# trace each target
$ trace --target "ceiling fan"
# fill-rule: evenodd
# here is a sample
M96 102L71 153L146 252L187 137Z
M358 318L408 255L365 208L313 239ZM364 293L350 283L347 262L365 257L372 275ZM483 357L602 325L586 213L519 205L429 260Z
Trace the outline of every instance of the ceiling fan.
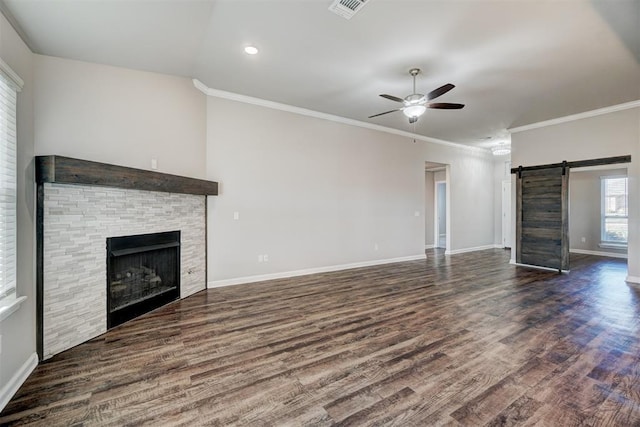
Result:
M402 111L404 115L409 118L409 123L415 123L421 115L425 112L427 108L440 109L462 109L465 104L451 103L432 103L430 101L446 93L455 87L453 84L448 83L430 92L426 95L416 93L416 76L422 71L418 68L413 68L408 72L413 78L413 93L407 96L403 99L392 95L382 94L380 96L390 100L402 103L403 107L373 115L368 118L372 118L397 111Z

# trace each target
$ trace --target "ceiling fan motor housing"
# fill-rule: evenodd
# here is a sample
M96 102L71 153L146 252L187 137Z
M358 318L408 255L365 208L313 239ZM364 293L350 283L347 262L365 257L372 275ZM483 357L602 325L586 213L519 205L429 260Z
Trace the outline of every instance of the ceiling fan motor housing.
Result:
M426 95L414 93L405 97L405 105L408 106L418 104L426 101L425 96Z

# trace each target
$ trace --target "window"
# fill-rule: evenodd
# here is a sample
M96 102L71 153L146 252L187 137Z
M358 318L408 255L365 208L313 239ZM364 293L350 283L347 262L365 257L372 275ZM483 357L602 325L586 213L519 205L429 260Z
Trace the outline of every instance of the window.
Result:
M628 232L628 177L601 177L602 214L601 243L625 246L627 244Z
M0 301L6 298L15 296L16 282L16 228L17 166L17 149L16 126L17 93L22 85L22 80L0 59Z

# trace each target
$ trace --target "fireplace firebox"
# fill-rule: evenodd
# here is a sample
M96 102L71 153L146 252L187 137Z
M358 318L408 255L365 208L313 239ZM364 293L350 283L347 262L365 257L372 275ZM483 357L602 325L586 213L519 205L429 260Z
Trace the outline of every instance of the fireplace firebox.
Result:
M125 322L164 305L179 298L180 294L180 231L171 231L159 233L107 238L107 328L112 328Z

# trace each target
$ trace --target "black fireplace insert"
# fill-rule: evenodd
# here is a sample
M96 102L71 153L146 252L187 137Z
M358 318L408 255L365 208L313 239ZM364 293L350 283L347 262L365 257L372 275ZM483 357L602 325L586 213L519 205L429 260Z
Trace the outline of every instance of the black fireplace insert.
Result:
M158 233L107 238L107 328L111 328L155 309L179 298L180 294L180 230Z

